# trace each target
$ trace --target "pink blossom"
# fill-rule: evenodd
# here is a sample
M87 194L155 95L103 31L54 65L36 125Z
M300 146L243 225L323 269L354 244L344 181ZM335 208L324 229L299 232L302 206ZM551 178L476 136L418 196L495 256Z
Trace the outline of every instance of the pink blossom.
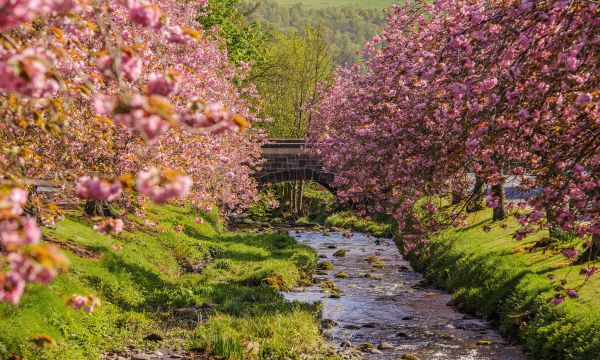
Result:
M96 307L100 305L100 300L95 297L90 295L86 296L77 295L73 295L69 300L67 300L66 304L74 309L78 310L82 310L86 312L91 313L95 310Z
M566 293L569 298L574 299L579 298L579 296L578 292L574 289L571 289L566 292L568 293Z
M114 219L110 218L102 221L102 222L93 226L93 229L98 232L107 235L115 235L121 233L124 229L124 222L120 219Z
M171 171L167 171L161 174L160 170L156 168L153 168L148 171L142 172L139 173L137 179L137 189L143 194L149 197L155 202L160 204L165 203L172 198L176 198L183 199L190 191L192 183L192 179L188 176L184 176Z
M25 289L26 284L22 277L18 273L10 272L6 274L0 274L0 301L15 304L19 303Z
M159 136L169 129L169 124L167 120L160 115L153 113L155 106L151 103L165 102L160 99L160 96L151 96L149 99L139 95L136 95L129 99L128 103L122 105L128 110L122 113L118 113L115 117L117 121L135 129L145 137L148 141L153 142L157 140Z
M183 115L183 122L189 126L207 128L211 133L216 134L226 131L237 131L245 129L248 126L245 119L238 115L235 115L228 111L222 104L216 103L206 105L198 101L193 101L189 106L191 113Z
M0 29L3 29L7 27L11 27L19 24L19 23L32 21L39 11L40 4L40 0L3 0L0 6Z
M168 74L166 75L153 73L149 75L149 80L147 84L148 95L156 95L167 96L176 91L178 86L178 81L176 77L172 75Z
M126 80L133 82L138 79L141 74L142 70L142 63L141 59L140 59L129 52L125 52L121 57L120 62L120 67L121 73Z
M76 192L79 197L87 200L110 201L115 200L122 190L120 183L114 183L112 184L105 180L100 179L96 177L92 178L85 176L79 179Z
M196 224L201 224L205 221L202 218L198 217L196 217L194 221L195 221Z
M488 195L486 198L486 206L490 208L497 208L499 203L499 201L497 197Z
M582 92L580 93L579 93L576 99L576 104L580 105L584 105L591 102L593 98L591 94Z
M565 301L565 296L561 294L556 294L552 300L552 303L557 306L561 304Z
M577 257L579 253L579 250L572 248L567 248L562 250L562 255L566 258L570 260L571 260Z
M4 60L0 59L0 89L17 92L36 98L50 96L56 93L59 88L58 82L53 78L49 74L52 64L50 58L46 55L44 50L37 48L27 48L20 53L8 58Z
M12 247L26 245L36 245L39 241L41 237L41 231L37 225L36 220L32 218L23 217L18 219L8 219L0 222L0 243L5 247Z
M158 28L162 27L161 18L161 12L157 5L143 0L130 0L128 4L129 10L129 15L130 19L133 23L141 25L145 27Z
M594 266L591 267L587 268L582 268L580 272L581 275L584 275L586 281L598 271L598 268Z

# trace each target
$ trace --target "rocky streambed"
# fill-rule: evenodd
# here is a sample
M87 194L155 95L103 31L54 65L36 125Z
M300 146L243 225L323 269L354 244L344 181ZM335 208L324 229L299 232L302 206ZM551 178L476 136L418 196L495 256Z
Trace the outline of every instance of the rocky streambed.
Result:
M519 360L528 358L521 347L511 345L484 320L462 314L446 304L452 299L448 293L425 286L422 275L412 270L408 262L404 260L391 239L376 239L363 234L355 234L350 237L341 233L297 232L294 235L299 242L310 246L318 251L320 263L315 285L283 294L290 301L314 302L321 301L323 305L322 315L324 332L340 350L364 359L442 359L463 360L478 359Z

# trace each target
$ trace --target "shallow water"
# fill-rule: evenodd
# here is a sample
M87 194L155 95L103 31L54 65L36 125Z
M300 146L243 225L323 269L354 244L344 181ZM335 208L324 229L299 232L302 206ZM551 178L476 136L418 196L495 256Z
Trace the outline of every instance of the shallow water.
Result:
M319 285L309 287L284 294L287 299L308 302L323 301L323 319L334 321L331 328L324 331L337 347L346 339L354 346L364 343L378 345L385 341L384 349L363 352L361 359L397 359L405 353L413 354L422 359L457 359L467 360L484 359L515 360L528 359L521 348L511 345L485 321L459 313L447 304L451 299L451 294L424 286L422 275L412 270L408 262L403 259L392 240L373 238L363 234L354 234L349 240L340 233L330 233L330 237L317 232L299 232L293 235L300 242L316 249L321 257L319 261L330 261L335 267L324 275L316 275L322 280L331 279L342 292L341 298L329 298ZM385 263L384 268L376 268L364 259L375 255ZM333 277L337 272L346 272L350 277L343 279ZM332 256L337 250L348 250L345 257ZM475 345L479 340L492 341L491 345Z

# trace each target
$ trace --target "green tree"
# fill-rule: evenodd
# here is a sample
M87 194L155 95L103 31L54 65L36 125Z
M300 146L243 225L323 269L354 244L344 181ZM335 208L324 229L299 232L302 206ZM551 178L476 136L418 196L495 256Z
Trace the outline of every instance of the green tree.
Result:
M275 35L274 41L266 48L264 60L256 65L247 80L255 84L261 97L263 113L265 117L271 118L272 122L261 124L271 138L302 138L306 136L311 120L311 114L306 108L317 100L319 86L328 86L332 79L334 64L330 54L329 47L325 40L321 28L306 27L302 33L294 32L287 35L283 34Z
M236 64L243 62L254 64L261 61L264 57L264 52L266 44L269 40L269 34L264 30L259 22L247 20L256 9L256 5L238 0L209 0L208 7L208 15L199 17L198 20L203 26L205 30L210 31L215 28L218 29L218 33L223 39L227 48L228 54L230 61Z
M273 42L267 47L264 60L256 64L247 80L255 84L261 97L263 116L272 120L261 125L266 131L270 138L304 138L307 134L311 124L311 113L308 109L310 105L318 100L320 86L328 86L332 81L334 65L329 49L320 28L305 27L303 33L293 32L287 35L283 34L276 35ZM304 215L304 181L294 181L287 184L284 189L281 201L282 206L291 211L297 217Z

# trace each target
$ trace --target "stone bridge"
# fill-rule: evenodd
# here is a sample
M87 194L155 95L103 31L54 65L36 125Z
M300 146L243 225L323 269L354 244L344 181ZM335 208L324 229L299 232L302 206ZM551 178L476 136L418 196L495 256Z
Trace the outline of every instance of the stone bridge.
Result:
M334 192L332 185L334 174L324 170L318 157L313 150L306 146L304 139L285 139L283 140L271 140L263 146L263 155L266 160L261 171L254 175L258 182L260 187L273 183L282 182L287 182L297 180L312 180L320 184L329 190Z

